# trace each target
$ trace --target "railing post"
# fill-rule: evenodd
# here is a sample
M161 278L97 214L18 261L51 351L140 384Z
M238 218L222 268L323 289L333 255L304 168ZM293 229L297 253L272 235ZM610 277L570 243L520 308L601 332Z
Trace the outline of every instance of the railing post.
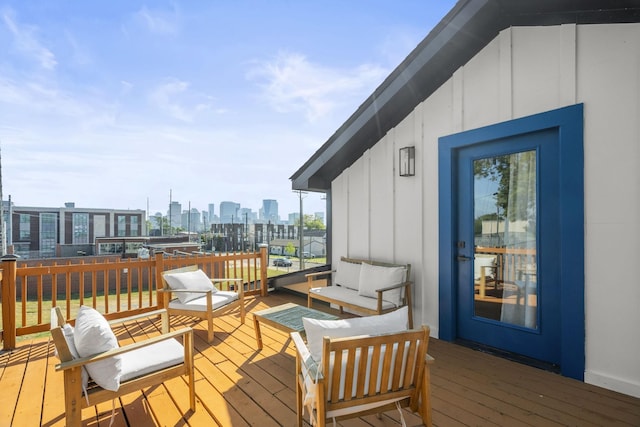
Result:
M3 350L11 350L16 348L16 281L17 255L9 254L1 257L2 265L1 296L2 305L3 335Z
M164 308L164 297L158 290L163 288L162 281L162 273L164 269L164 252L156 252L155 255L155 284L157 303L158 308Z
M268 267L267 250L267 244L260 244L260 257L261 261L260 263L260 267L261 281L260 279L261 287L261 296L267 296L268 290L267 267Z

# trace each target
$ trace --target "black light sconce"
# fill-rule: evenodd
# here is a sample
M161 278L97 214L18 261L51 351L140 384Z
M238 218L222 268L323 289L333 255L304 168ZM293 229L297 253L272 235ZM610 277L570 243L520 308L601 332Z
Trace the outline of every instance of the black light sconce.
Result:
M415 175L415 147L412 146L400 148L399 153L399 176L403 177Z

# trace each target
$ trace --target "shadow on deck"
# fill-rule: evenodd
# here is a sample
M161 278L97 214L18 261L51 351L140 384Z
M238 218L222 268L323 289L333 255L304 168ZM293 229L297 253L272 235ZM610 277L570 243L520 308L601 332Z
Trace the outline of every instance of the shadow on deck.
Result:
M173 327L190 326L195 327L197 409L195 413L188 411L188 396L186 382L181 378L168 381L162 385L128 395L115 402L116 412L113 426L176 426L181 425L204 426L293 426L296 420L294 379L295 353L287 334L268 327L261 328L264 349L258 352L250 313L242 326L237 316L226 316L215 320L216 333L213 345L207 345L205 328L188 318L176 318L172 323ZM640 400L454 344L432 339L429 352L437 361L432 367L432 401L434 426L522 425L545 426L583 426L640 425ZM64 402L62 374L53 370L57 360L49 337L22 339L15 351L0 354L0 426L64 426ZM307 303L304 299L286 292L273 292L268 297L249 299L248 313L288 302ZM159 333L155 324L146 321L115 329L116 334L123 343L137 337ZM387 426L400 425L397 411L389 411L380 418L370 416L338 423L342 426ZM108 426L112 407L110 403L83 410L83 426ZM421 425L420 417L406 411L404 416L408 426ZM314 308L331 310L319 305Z

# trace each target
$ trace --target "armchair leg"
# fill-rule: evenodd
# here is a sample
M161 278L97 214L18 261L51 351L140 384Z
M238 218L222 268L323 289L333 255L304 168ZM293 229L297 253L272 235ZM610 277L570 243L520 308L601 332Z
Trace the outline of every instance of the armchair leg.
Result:
M74 368L64 371L65 389L65 405L66 423L67 427L80 427L82 423L81 411L82 407L82 390L81 367Z
M423 422L426 427L432 427L432 417L430 389L430 368L427 363L424 370L424 376L422 385L421 396L420 412Z

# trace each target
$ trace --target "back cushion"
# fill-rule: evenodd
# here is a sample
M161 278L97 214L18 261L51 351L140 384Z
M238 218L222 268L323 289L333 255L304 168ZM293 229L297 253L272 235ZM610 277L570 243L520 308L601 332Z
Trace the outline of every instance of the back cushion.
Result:
M338 264L335 275L335 284L351 289L358 290L359 280L361 267L361 263L354 263L341 260Z
M389 267L372 265L364 262L361 267L358 291L359 295L368 297L377 298L377 294L376 290L394 285L403 283L405 281L406 271L406 267ZM387 301L391 302L397 306L401 305L402 293L402 288L392 290L383 293L383 299Z
M199 270L173 273L165 273L163 276L169 286L173 290L212 291L213 294L217 291L208 276L202 270L198 269ZM196 292L192 293L186 292L176 292L176 296L183 304L206 295L204 292Z
M331 338L336 338L366 335L377 335L408 330L408 308L406 306L392 312L381 315L335 320L321 320L306 318L302 318L307 340L308 346L312 357L316 362L320 363L322 356L323 337L327 336Z
M86 357L107 351L118 347L118 343L114 334L104 316L91 307L81 306L80 310L77 317L74 332L74 338L75 344L78 354L82 357ZM101 387L108 390L117 391L120 385L121 365L121 360L119 356L113 357L86 365L87 370L91 378Z

